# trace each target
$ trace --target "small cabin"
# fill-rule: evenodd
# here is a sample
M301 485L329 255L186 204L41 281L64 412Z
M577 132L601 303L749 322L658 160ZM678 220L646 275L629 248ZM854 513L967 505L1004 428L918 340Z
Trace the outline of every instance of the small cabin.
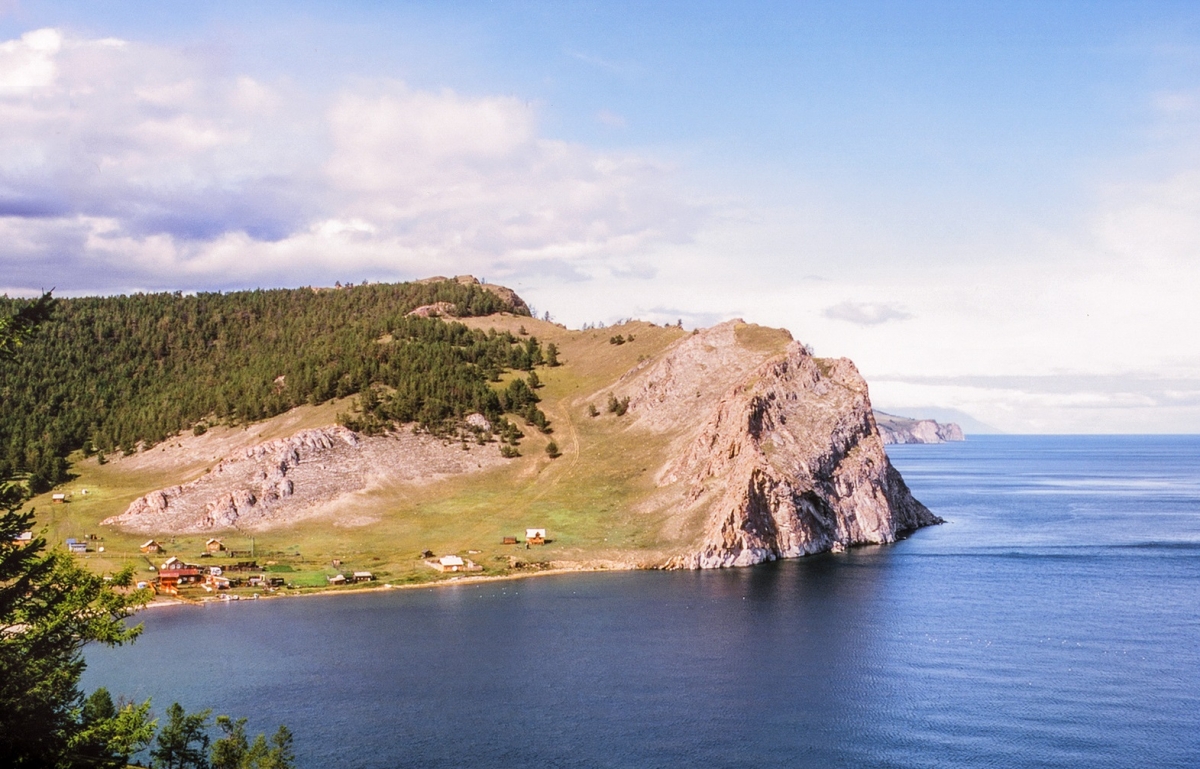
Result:
M145 553L160 553L163 549L161 545L154 540L150 540L139 547L140 552Z
M544 545L546 540L546 529L542 528L526 528L526 543L529 545Z
M463 570L465 566L464 559L456 555L447 555L441 557L438 561L442 571L449 572L455 572Z
M56 493L52 495L52 502L60 504L65 503L66 499L66 493Z
M67 548L70 553L77 554L87 553L87 547L86 542L80 541L73 538L67 538L65 542Z
M516 537L504 537L501 544L508 545L515 545L519 542Z
M346 583L346 577L342 574L338 574L331 576L327 577L327 581L329 585L341 585Z
M456 555L447 555L435 560L428 560L424 563L442 572L467 572L482 571L482 567L470 560Z
M372 573L368 571L355 571L353 574L353 581L357 583L364 582L369 582L374 580L374 577Z
M182 560L173 556L161 564L160 569L167 570L182 568L186 565Z
M13 540L14 544L23 545L32 542L33 536L32 531L27 531L19 533Z
M221 540L215 538L211 538L206 541L205 546L206 552L212 554L221 552L226 549Z

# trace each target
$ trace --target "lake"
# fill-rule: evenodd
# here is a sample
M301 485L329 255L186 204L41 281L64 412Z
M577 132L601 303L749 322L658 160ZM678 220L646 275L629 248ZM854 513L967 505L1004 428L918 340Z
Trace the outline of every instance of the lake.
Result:
M248 717L255 732L290 726L302 767L1075 767L1200 766L1200 436L1052 437L980 436L959 444L889 447L889 453L918 498L948 521L894 545L720 572L643 572L554 576L479 585L145 611L146 632L131 648L89 648L85 689L101 685L135 700L153 696L158 714L172 701Z

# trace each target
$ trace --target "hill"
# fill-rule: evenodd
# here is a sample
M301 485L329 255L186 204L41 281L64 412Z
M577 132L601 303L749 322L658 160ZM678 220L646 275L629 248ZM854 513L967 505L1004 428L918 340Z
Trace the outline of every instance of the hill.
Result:
M431 383L414 374L410 383L367 382L356 395L296 406L267 419L214 421L203 431L185 429L155 444L105 457L72 454L72 479L55 490L66 500L34 499L50 538L76 537L92 544L86 558L99 569L132 560L148 567L137 546L152 536L182 558L197 558L208 538L220 538L231 550L251 552L265 566L268 558L300 590L352 569L365 569L392 583L419 582L443 576L426 565L426 553L462 555L483 566L487 575L548 568L707 567L746 564L884 541L939 520L915 500L888 461L872 416L866 385L848 360L814 358L785 331L734 321L696 332L635 321L605 329L575 331L508 311L453 319L422 319L422 340L467 339L485 351L498 344L512 356L502 369L487 355L462 363L495 399L464 388L438 421L400 419L405 398ZM366 323L362 329L374 357L394 361L392 346L412 341ZM548 542L540 546L503 544L506 537L523 541L526 528L545 528ZM413 319L392 315L388 328L403 330Z
M877 426L885 444L932 444L966 440L963 431L957 423L940 423L931 419L916 419L875 411L874 414Z

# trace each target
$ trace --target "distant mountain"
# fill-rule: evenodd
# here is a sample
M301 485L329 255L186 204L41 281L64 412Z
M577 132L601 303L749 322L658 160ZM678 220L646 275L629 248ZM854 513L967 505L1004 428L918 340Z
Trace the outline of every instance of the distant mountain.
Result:
M970 414L958 409L933 406L918 406L887 404L881 404L879 410L891 414L902 414L909 418L916 419L930 419L942 423L954 423L960 426L966 435L1003 434L1002 430L977 419Z
M964 433L958 424L952 423L943 424L931 419L915 419L894 415L879 411L873 411L877 426L885 444L932 444L965 440Z

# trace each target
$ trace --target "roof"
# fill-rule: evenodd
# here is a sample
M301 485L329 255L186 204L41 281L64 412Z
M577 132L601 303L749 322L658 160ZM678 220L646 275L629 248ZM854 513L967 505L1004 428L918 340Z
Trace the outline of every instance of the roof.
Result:
M368 577L368 578L373 576L371 572L367 571L356 571L352 574L355 578L362 577Z
M77 544L77 540L74 538L67 538L65 541L67 545Z
M535 537L539 536L544 537L546 532L545 528L526 528L526 537Z
M66 498L66 494L62 493L56 493L52 495L52 500L62 500Z
M448 555L440 557L439 562L444 566L460 566L464 565L464 560L460 557L456 555Z
M15 539L17 541L28 541L32 540L33 535L31 531L19 533Z
M157 545L158 543L154 540L153 539L144 543L141 547L147 547L153 545Z
M221 540L216 538L211 538L206 541L206 545L216 543L221 543Z

